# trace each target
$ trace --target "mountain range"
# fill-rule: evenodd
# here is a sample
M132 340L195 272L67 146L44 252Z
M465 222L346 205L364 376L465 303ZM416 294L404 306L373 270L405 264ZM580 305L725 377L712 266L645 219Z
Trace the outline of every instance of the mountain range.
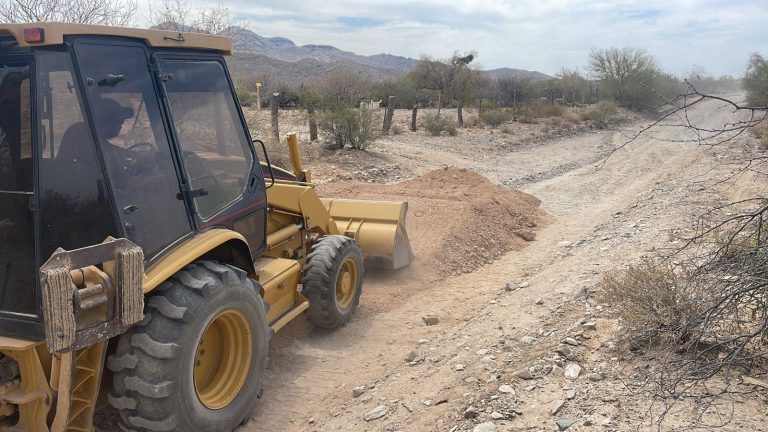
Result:
M366 56L343 50L330 45L307 44L299 46L289 39L282 37L265 37L243 27L230 26L221 33L234 38L234 52L230 60L234 74L238 77L258 80L265 83L295 86L317 77L321 77L338 69L350 69L378 82L396 78L411 70L420 60L385 53ZM492 79L506 76L521 77L535 81L549 80L553 78L540 72L508 68L501 68L485 71ZM195 30L173 23L167 23L154 28L182 31Z

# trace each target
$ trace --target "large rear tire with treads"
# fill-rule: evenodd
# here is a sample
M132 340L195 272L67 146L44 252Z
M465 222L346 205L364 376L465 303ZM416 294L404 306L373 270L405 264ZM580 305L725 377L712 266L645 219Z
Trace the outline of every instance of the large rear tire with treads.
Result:
M184 268L148 295L146 301L145 319L120 337L116 351L107 361L107 367L113 374L113 391L108 395L109 403L119 411L122 429L138 431L187 431L191 432L230 431L246 420L260 392L266 366L270 331L267 326L265 307L257 286L239 268L211 261L198 261Z

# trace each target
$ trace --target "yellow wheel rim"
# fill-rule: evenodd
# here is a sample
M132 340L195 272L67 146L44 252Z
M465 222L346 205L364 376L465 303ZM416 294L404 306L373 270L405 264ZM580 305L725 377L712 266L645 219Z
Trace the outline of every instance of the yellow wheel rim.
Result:
M355 296L355 292L357 288L358 274L357 266L354 260L350 257L344 261L341 267L336 280L336 302L339 308L345 309L349 307Z
M252 345L250 328L246 319L239 311L232 309L227 309L218 314L208 325L198 343L194 361L194 380L196 393L200 401L209 409L219 409L225 407L236 397L246 380L252 359Z

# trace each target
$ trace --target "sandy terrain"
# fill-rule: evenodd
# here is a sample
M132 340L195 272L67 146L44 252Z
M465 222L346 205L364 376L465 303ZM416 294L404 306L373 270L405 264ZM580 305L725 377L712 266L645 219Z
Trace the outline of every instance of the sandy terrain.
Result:
M621 334L594 290L603 275L655 250L673 248L692 228L698 215L719 201L749 195L755 188L752 178L708 187L735 168L731 163L750 142L747 136L728 146L714 149L642 138L612 155L600 170L594 165L626 140L622 132L590 130L584 127L543 131L541 127L514 124L510 133L476 128L462 129L457 137L428 137L422 132L406 132L379 140L366 152L322 150L320 144L303 144L323 195L398 198L415 201L408 216L411 240L420 256L416 266L398 273L368 272L357 316L344 328L331 332L314 329L301 318L274 336L263 398L255 405L251 420L239 431L387 431L558 430L558 420L572 431L650 429L659 407L642 395L633 393L631 382L634 371L658 367L652 359L616 349ZM731 419L721 430L768 430L764 423L765 400L752 395L704 412L704 420ZM677 430L703 409L693 401L681 401L662 430ZM728 113L709 104L690 114L715 126L722 125ZM572 361L566 361L554 351L565 338L573 338ZM510 209L522 219L507 229L498 230L499 218ZM490 225L484 227L482 207L499 195ZM654 134L663 139L687 138L682 129L666 128ZM575 362L582 369L577 379L565 378L563 368ZM430 313L439 317L439 324L427 327L421 319ZM378 407L385 415L367 422L363 416ZM462 255L474 264L460 270L454 269ZM452 245L461 253L440 256L440 250ZM405 125L408 112L397 112L396 123ZM469 172L440 168L455 167L479 173L493 185ZM628 130L642 126L639 120L623 127ZM494 427L476 428L482 422L492 422ZM374 184L414 179L412 183Z

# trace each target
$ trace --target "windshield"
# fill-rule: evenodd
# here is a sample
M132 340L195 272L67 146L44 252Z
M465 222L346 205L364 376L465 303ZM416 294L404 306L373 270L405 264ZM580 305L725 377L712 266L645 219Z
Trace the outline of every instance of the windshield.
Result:
M35 275L33 213L34 195L33 190L30 88L30 66L26 63L0 60L0 311L29 314L35 314Z

